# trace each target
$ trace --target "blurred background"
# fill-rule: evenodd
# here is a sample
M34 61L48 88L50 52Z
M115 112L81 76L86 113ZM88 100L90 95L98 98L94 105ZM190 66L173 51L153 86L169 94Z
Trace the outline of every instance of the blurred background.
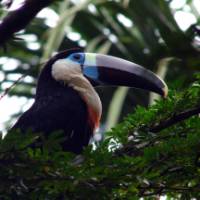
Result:
M45 61L56 52L70 48L77 47L81 47L86 51L114 55L135 62L155 72L165 80L171 90L181 90L188 86L194 79L195 72L200 71L200 0L100 0L60 0L52 3L50 7L43 9L25 30L19 32L16 36L22 39L17 41L11 40L7 43L6 49L0 49L0 92L2 93L25 74L26 76L19 81L0 102L0 131L5 133L12 125L20 114L30 107L33 102L38 75ZM101 122L101 130L108 130L121 120L129 113L134 111L136 105L148 106L153 103L157 96L144 91L120 87L111 87L109 88L96 88L99 94L103 105L103 114ZM1 20L10 11L18 8L22 5L23 1L19 0L14 0L9 9L5 7L6 1L2 1L0 10Z

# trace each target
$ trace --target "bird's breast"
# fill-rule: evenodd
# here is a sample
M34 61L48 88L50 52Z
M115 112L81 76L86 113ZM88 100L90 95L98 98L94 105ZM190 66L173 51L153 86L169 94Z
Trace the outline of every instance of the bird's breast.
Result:
M92 102L91 104L91 100L86 98L85 95L83 98L87 106L88 116L88 122L92 128L94 132L97 128L98 128L100 123L101 113L99 107L99 105L96 105L100 103L96 102Z
M77 76L71 77L70 81L68 84L69 87L71 87L78 92L82 99L86 104L88 113L88 121L90 125L93 129L94 132L96 128L98 128L102 112L102 105L99 96L93 87L90 83L84 76L80 75L81 76Z

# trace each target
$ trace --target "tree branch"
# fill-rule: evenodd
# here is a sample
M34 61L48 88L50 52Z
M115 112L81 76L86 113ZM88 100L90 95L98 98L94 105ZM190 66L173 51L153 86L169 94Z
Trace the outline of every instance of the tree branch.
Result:
M187 119L191 117L200 113L200 107L196 107L198 108L194 108L178 114L176 115L175 113L172 117L165 121L160 122L159 124L155 126L150 128L149 131L156 133L175 124Z
M159 185L161 186L157 185L153 185L151 184L148 186L139 186L138 189L139 189L141 193L140 194L141 197L157 195L165 194L166 192L170 192L174 191L179 192L193 192L191 191L199 192L200 190L198 186L188 187L175 186ZM150 191L153 190L152 192Z
M37 14L40 10L49 5L54 0L26 0L22 6L18 9L9 13L3 20L0 25L0 45L6 44L5 43L6 41L13 37L14 33L15 33L25 28L30 22Z
M160 123L149 128L148 127L148 131L155 133L156 133L173 125L189 118L200 113L200 107L197 107L183 112L178 114L175 114L170 118L164 121L161 121ZM153 141L148 141L146 144L145 141L142 145L138 146L136 143L132 143L132 141L126 144L121 148L117 149L114 154L116 156L120 156L125 154L131 156L138 156L143 155L143 149L148 146L154 143L154 139ZM145 129L146 131L146 126Z

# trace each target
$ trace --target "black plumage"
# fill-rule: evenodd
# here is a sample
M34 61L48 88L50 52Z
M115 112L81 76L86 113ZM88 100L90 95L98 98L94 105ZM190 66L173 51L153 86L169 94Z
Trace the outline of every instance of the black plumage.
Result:
M68 50L58 54L48 61L44 67L40 75L37 86L36 93L35 101L29 110L24 113L19 119L12 129L19 129L22 133L26 134L28 130L30 130L35 133L39 133L40 132L47 136L52 132L61 131L63 132L65 138L62 144L63 150L78 153L82 151L83 147L88 145L91 136L93 131L88 122L88 116L87 107L85 103L81 98L78 92L67 86L55 80L51 75L52 65L56 60L60 59L65 58L70 54L80 50Z

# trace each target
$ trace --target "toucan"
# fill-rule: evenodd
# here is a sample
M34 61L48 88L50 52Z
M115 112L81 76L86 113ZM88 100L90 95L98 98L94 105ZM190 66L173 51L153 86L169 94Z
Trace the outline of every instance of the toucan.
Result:
M34 133L42 133L46 138L52 133L58 131L63 131L64 138L61 144L63 151L72 152L76 154L80 154L85 146L87 146L97 127L98 127L102 112L102 106L100 98L94 88L97 86L119 86L125 86L139 88L157 93L165 97L168 91L166 83L152 72L136 64L117 57L107 55L91 53L86 53L77 49L70 49L59 53L52 57L44 66L39 77L36 90L35 100L32 106L24 113L20 117L12 129L19 129L22 134L26 134L30 130Z

